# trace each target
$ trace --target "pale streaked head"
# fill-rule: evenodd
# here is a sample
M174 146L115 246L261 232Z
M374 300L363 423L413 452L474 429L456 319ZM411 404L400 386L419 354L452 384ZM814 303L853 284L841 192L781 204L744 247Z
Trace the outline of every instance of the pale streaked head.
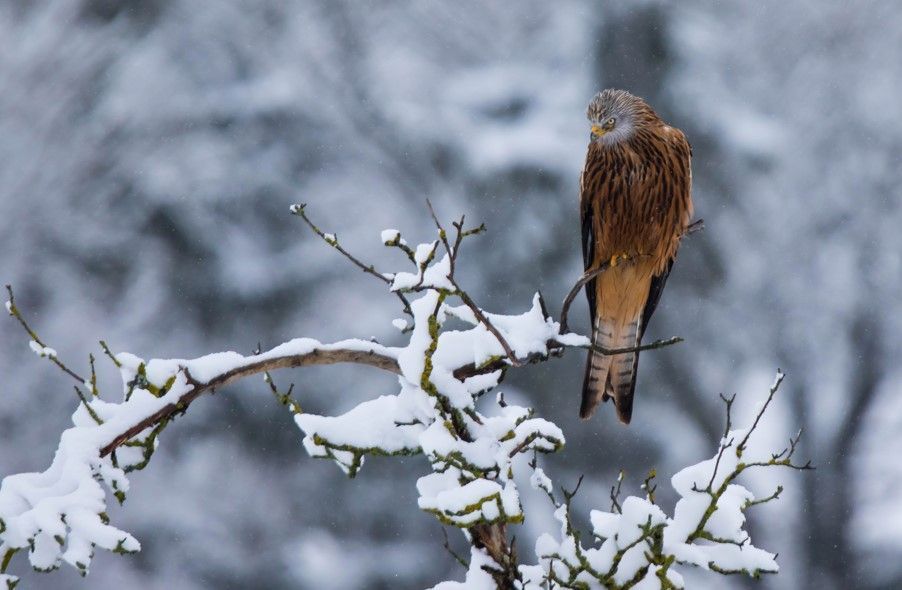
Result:
M613 145L629 139L637 128L659 121L658 117L645 101L623 90L607 89L595 95L588 105L587 114L590 124L590 141L597 142L603 145Z

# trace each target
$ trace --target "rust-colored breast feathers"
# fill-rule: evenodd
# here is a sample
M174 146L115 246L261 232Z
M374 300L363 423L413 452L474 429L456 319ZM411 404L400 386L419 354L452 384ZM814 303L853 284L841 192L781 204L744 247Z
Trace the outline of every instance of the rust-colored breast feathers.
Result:
M675 255L679 240L692 215L689 145L681 131L661 124L650 129L639 129L630 141L607 147L591 144L581 180L581 197L584 206L592 209L595 265L618 254L649 255L654 275L659 273Z

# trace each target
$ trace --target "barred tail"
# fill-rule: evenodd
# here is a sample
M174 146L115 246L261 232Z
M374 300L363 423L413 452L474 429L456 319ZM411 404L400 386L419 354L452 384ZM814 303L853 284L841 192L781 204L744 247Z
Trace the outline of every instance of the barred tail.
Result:
M580 418L585 419L591 418L599 404L607 399L605 392L613 357L596 353L590 350L588 354L582 392L582 399L580 411ZM593 344L600 347L609 348L613 335L613 324L609 322L603 322L601 317L597 317L593 329Z
M609 384L620 421L625 424L629 424L631 419L636 381L639 353L634 352L615 355L609 375ZM640 316L634 321L624 326L621 332L622 337L615 348L626 348L635 347L640 344L642 330Z
M630 423L638 359L638 353L634 352L615 355L605 355L591 351L588 355L583 387L580 417L586 420L593 415L598 405L609 398L614 400L619 419L626 424ZM593 341L596 346L607 349L627 348L637 346L641 336L641 316L626 325L610 320L602 320L599 316L593 330Z

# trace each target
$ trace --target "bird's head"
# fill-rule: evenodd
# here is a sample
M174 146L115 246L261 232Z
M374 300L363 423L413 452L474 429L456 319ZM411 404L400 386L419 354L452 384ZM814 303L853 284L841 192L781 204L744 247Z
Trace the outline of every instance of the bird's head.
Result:
M613 145L629 139L636 129L657 119L655 113L642 99L622 90L607 89L596 94L588 105L587 114L590 124L590 141L606 145Z

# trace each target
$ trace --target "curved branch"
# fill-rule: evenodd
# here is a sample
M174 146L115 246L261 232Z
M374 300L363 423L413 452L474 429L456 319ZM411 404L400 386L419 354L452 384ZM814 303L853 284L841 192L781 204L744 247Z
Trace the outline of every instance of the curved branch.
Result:
M148 428L174 415L185 411L190 404L201 395L245 377L278 369L342 363L353 363L367 365L396 374L401 373L397 360L393 357L375 352L352 349L315 349L308 353L282 356L269 358L241 366L220 374L206 382L198 382L191 376L186 367L181 368L192 388L181 396L176 403L170 403L123 432L101 449L101 457L108 455L121 445Z
M571 289L563 302L560 319L561 333L563 334L569 332L568 321L569 308L580 290L590 281L611 267L610 261L604 261L598 268L586 271L577 281ZM680 238L688 236L704 229L704 219L698 219L687 226ZM620 262L623 264L632 264L638 256L634 256Z
M569 310L572 303L579 292L588 282L607 270L610 266L610 261L605 261L596 269L585 272L577 281L571 289L563 302L560 319L561 333L565 333L569 332L568 319Z

